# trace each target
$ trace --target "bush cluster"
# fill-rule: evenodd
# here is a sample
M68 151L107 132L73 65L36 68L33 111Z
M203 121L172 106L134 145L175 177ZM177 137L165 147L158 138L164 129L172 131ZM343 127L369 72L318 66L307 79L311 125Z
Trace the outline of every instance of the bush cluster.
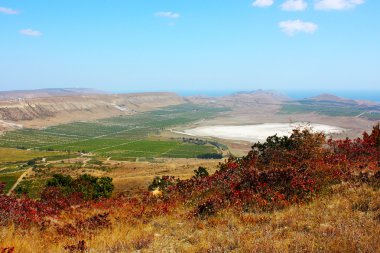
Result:
M66 176L61 174L55 174L52 179L48 180L46 184L47 188L53 187L60 189L65 195L69 195L75 193L82 193L84 199L88 200L92 200L102 198L107 198L111 197L114 186L112 183L112 178L108 177L103 177L99 178L86 174L80 175L78 178L74 179L70 176Z
M197 158L202 159L222 159L223 157L223 155L218 153L207 153L198 155L197 154Z
M35 200L27 197L19 198L16 196L8 196L4 194L5 184L0 184L0 225L8 225L12 223L22 227L27 227L33 224L43 225L47 217L52 217L61 213L62 211L70 209L71 206L84 204L91 200L98 200L101 198L109 198L111 195L114 187L111 178L99 178L88 175L82 175L76 179L74 179L68 176L58 174L53 176L53 178L48 181L46 186L42 192L39 200Z

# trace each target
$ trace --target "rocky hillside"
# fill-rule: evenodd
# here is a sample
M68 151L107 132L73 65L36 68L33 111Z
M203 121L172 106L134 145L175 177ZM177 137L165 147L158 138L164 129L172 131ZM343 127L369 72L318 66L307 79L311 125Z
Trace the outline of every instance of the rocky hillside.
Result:
M20 97L15 100L14 96L0 101L0 120L9 123L14 123L21 124L28 127L41 127L49 125L81 120L88 120L136 113L137 112L147 111L162 107L184 103L183 99L174 93L147 93L125 94L84 94L81 93L69 96L63 96L45 95L41 97L24 98Z

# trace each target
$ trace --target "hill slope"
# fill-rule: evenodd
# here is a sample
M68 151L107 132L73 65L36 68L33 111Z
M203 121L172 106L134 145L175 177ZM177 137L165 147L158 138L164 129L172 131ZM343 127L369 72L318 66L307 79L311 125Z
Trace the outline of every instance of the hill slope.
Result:
M55 124L81 120L88 120L115 116L132 114L138 112L147 111L166 106L182 104L185 101L179 96L174 93L147 93L125 94L112 95L110 94L88 94L84 95L81 93L64 97L60 92L52 94L50 93L44 97L28 98L20 98L16 100L9 97L7 100L0 101L0 120L7 121L11 121L29 127L41 127ZM54 94L60 94L56 97Z
M85 198L89 193L108 194L112 179L102 177L95 180L87 175L75 179L59 176L46 185L39 200L1 194L4 186L0 185L0 252L65 252L236 252L379 252L380 248L380 170L379 166L380 144L380 128L377 124L370 134L364 133L361 139L328 140L323 134L294 130L292 136L280 138L276 136L269 137L265 143L254 145L248 155L242 158L231 158L220 165L218 170L210 176L205 168L196 170L192 178L181 180L168 175L155 179L150 186L152 191L139 193L133 196L123 194L109 198ZM108 187L98 187L93 191L94 184L108 181Z

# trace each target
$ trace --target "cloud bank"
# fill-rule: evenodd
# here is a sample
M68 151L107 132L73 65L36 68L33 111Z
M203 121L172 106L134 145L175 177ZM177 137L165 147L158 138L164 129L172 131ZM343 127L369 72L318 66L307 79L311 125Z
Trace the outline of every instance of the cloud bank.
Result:
M359 5L363 4L366 1L362 0L317 0L315 3L315 9L318 10L342 10L354 8Z
M307 4L304 0L286 0L281 6L282 10L289 11L302 11L306 9L308 5Z
M273 5L274 1L275 0L257 0L253 2L252 5L252 6L257 7L268 7L272 5Z

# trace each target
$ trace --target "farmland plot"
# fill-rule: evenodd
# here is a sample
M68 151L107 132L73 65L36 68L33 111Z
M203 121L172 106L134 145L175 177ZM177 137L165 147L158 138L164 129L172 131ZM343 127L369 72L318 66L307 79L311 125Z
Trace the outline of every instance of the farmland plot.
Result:
M130 116L122 116L87 122L78 122L50 127L40 130L30 129L26 129L9 132L0 137L0 147L8 147L47 151L65 151L71 153L77 152L90 153L105 157L110 157L114 160L120 159L121 160L137 158L173 157L176 158L193 158L201 154L218 153L217 148L211 145L199 145L188 143L184 143L180 140L158 140L150 137L159 135L162 130L171 127L190 123L201 119L215 116L217 113L225 111L225 108L216 108L201 106L190 104L173 106L150 112L142 113Z

